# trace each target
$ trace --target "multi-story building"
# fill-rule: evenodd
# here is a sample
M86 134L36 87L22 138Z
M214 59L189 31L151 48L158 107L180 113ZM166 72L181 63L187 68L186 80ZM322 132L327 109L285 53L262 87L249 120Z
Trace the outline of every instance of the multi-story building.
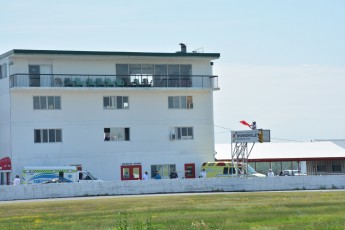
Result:
M49 50L12 50L0 56L0 134L1 184L8 184L15 175L20 175L23 166L78 165L94 174L102 180L127 180L140 179L146 170L152 177L158 170L164 178L169 178L170 171L177 171L180 178L196 178L202 162L214 160L213 92L218 89L218 77L213 75L212 61L220 57L220 53L206 53L186 52L186 47L181 43L181 51L172 53L131 52L75 51Z

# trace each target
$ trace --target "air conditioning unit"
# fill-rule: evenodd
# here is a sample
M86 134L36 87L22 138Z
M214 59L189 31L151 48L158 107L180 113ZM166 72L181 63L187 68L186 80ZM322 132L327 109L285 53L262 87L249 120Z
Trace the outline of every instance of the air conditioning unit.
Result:
M176 138L175 134L171 134L170 136L170 140L173 140L171 141L175 140L175 136Z

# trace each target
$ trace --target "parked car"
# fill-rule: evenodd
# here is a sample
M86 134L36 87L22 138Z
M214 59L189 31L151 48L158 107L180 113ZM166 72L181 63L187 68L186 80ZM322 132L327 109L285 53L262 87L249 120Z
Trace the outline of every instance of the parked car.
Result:
M304 176L308 174L303 173L299 170L284 170L283 172L283 176L301 176L305 175Z
M43 182L43 184L54 183L71 183L72 181L65 178L59 177L61 178L54 178L54 179Z

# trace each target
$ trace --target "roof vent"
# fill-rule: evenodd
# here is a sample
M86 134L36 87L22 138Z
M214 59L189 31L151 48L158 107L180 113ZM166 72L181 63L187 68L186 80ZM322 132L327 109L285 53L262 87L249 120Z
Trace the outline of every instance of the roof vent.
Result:
M178 44L181 46L181 53L186 53L187 51L186 45L183 43Z

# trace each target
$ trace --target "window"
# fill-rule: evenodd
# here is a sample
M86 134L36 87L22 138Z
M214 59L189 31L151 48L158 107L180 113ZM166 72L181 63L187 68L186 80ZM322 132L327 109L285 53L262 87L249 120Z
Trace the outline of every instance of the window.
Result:
M153 75L153 71L154 69L153 64L142 64L141 70L141 74L149 75Z
M171 130L170 139L173 140L182 140L193 139L193 127L175 127Z
M191 96L169 96L168 99L168 105L169 109L192 109L193 107L193 97Z
M129 128L104 128L104 141L129 141L130 139L130 132Z
M156 171L158 171L162 178L162 179L165 178L165 179L169 178L170 174L172 171L176 171L176 165L174 164L164 164L162 165L151 165L151 177L152 179L155 175Z
M116 75L128 75L129 70L127 69L129 68L128 65L129 64L116 64Z
M141 64L129 64L129 74L132 75L140 75L141 73Z
M0 79L6 78L7 77L6 64L5 62L4 64L0 65Z
M116 75L170 75L179 75L188 76L192 75L192 65L188 64L189 65L177 64L170 65L164 64L116 64Z
M179 65L177 64L175 65L168 65L168 75L179 75Z
M167 75L167 65L155 65L154 68L154 74L157 75Z
M190 65L180 65L180 75L187 76L193 75L192 74L192 66Z
M60 96L34 96L33 99L33 108L36 110L47 110L45 109L54 110L61 109L61 101Z
M235 174L235 168L233 167L228 168L230 167L224 167L223 172L223 174Z
M104 109L110 110L119 109L128 109L129 107L128 96L107 96L103 98L103 103Z
M334 172L341 173L342 172L342 168L341 161L332 161L332 172Z
M35 129L34 132L34 142L37 143L49 143L58 142L62 142L62 130L60 129Z
M326 172L326 166L324 161L317 161L317 172Z

